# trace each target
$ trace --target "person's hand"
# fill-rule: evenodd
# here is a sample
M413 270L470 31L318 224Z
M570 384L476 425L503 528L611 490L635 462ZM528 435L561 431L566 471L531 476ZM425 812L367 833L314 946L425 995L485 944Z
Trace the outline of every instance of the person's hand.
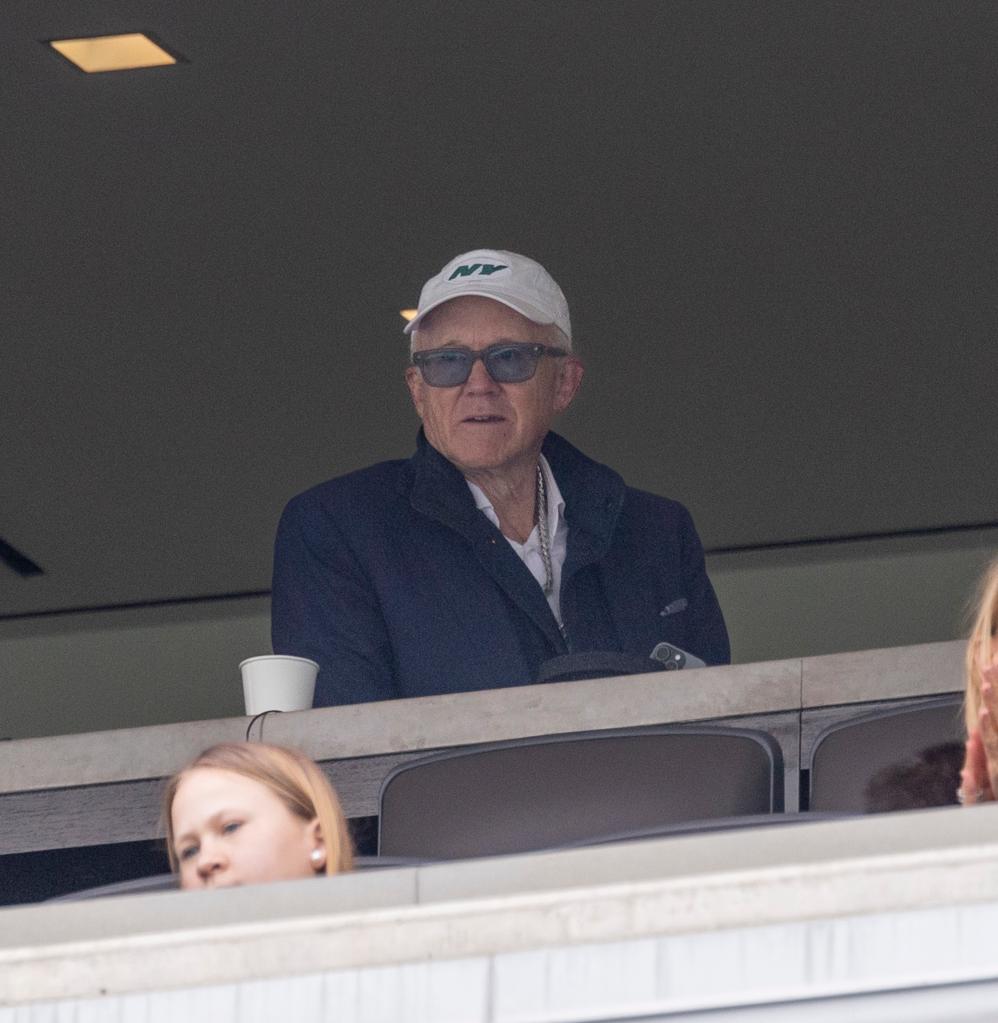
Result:
M958 801L964 805L971 805L981 802L994 800L995 796L990 779L986 754L980 730L975 729L968 737L964 764L961 773L961 783L957 793Z
M998 650L989 658L985 658L979 649L977 656L977 666L981 680L981 700L980 731L988 767L988 774L993 792L998 788Z
M957 795L961 803L967 805L995 799L995 791L998 786L998 650L988 663L978 652L977 665L981 679L981 701L979 711L979 727L971 732L967 740L964 766L961 772L961 785Z

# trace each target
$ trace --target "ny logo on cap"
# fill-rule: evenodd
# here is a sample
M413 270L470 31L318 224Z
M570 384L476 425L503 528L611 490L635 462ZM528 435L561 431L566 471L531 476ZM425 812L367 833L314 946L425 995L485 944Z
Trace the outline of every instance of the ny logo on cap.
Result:
M456 278L472 276L477 273L483 276L488 276L500 270L507 268L507 265L501 264L474 263L469 265L468 264L457 267L448 278L448 282Z

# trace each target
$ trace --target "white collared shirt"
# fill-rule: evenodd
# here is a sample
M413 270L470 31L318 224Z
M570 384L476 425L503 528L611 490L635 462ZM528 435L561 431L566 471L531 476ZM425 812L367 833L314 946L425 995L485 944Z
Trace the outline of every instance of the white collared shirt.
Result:
M547 502L546 515L551 546L552 592L545 596L559 625L563 625L560 609L560 587L562 571L566 556L568 528L564 513L565 503L547 460L541 455L539 461L544 476ZM536 524L525 542L521 544L506 536L507 541L526 566L542 588L545 581L545 570L541 554L538 529ZM466 480L474 498L477 508L483 512L498 529L499 520L490 501L481 488L469 480Z

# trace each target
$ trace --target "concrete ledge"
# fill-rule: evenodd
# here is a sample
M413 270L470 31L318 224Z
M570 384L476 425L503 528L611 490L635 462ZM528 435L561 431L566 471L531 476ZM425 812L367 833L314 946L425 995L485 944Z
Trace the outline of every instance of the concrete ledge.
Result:
M802 662L802 705L803 709L841 704L934 695L940 693L960 691L964 688L963 661L966 644L962 641L955 641L804 658Z
M443 748L504 739L653 724L747 716L854 702L871 702L959 690L959 664L963 643L952 642L697 670L520 687L267 716L254 737L297 746L318 760L337 760ZM170 775L203 748L215 742L244 739L249 718L221 719L0 743L0 794L159 778Z

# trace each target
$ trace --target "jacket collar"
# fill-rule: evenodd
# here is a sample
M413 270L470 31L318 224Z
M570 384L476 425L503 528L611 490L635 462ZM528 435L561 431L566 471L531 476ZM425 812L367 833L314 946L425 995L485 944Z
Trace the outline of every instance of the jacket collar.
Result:
M623 480L616 472L588 457L555 432L549 432L542 447L565 501L565 514L570 530L570 548L578 548L576 557L569 556L576 567L602 557L609 545L624 501L625 487ZM491 524L477 509L472 495L461 472L433 447L420 428L416 451L409 461L403 485L415 510L447 525L466 536L479 535L481 523Z
M477 509L472 493L460 471L428 443L421 429L416 451L409 462L402 482L414 510L448 527L464 537L481 566L542 631L554 651L565 652L566 646L543 592L494 524ZM558 435L549 433L542 446L565 500L565 514L569 527L567 556L562 573L562 586L583 566L599 561L609 549L626 490L619 475L589 459Z
M415 510L457 530L465 536L474 531L477 519L485 519L478 511L472 495L460 471L429 443L421 427L417 439L417 450L408 461L408 471L403 477L402 483Z
M558 434L549 432L541 449L549 462L564 499L566 520L569 526L570 545L581 558L580 564L602 558L611 542L624 501L626 487L622 478L610 468L589 458ZM570 562L575 560L570 549Z

